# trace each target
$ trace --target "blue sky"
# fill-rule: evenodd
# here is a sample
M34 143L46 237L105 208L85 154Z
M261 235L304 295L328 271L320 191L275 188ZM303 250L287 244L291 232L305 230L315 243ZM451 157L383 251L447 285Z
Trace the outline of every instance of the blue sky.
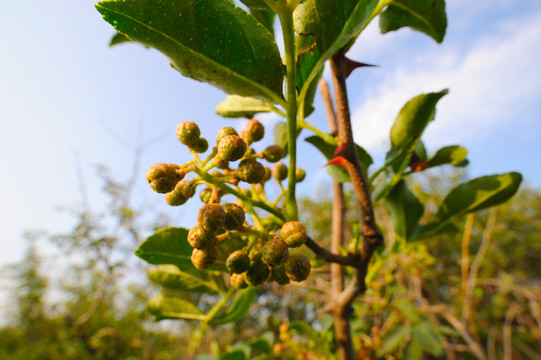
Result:
M204 136L212 140L221 126L241 126L243 121L225 120L215 115L214 108L226 95L207 85L184 78L170 67L165 57L156 51L130 44L107 48L113 29L103 21L90 0L21 0L0 2L0 31L3 35L3 54L0 58L0 153L4 176L0 177L0 213L2 217L0 265L20 259L24 245L21 234L26 230L45 228L54 231L69 229L71 219L57 211L58 207L76 206L80 199L77 165L82 167L91 207L103 207L103 197L94 175L93 164L106 164L120 180L129 178L134 155L130 147L136 145L142 134L143 141L159 138L143 154L135 199L137 203L166 208L179 226L193 226L194 213L200 204L195 199L186 207L167 209L160 197L150 191L144 182L144 171L155 162L184 162L190 159L187 151L175 139L175 126L182 121L196 121L202 126ZM374 21L350 51L351 58L381 66L357 70L348 80L356 140L372 152L379 162L383 158L392 121L404 103L417 94L449 88L451 93L441 100L435 120L428 129L424 140L432 153L443 145L459 144L469 148L470 176L520 170L530 185L541 186L541 168L537 159L541 152L541 2L529 0L519 2L506 0L449 0L448 4L449 24L447 37L441 46L420 33L404 30L382 36ZM303 143L299 149L301 166L309 170L300 192L308 194L327 178L323 158ZM263 116L269 131L262 148L271 142L271 126L277 119L272 116ZM321 108L309 120L325 129L324 113Z

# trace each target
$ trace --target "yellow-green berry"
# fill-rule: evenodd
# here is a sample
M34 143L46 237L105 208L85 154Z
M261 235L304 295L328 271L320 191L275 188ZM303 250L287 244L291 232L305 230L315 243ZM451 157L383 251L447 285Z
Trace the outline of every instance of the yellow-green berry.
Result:
M235 161L241 159L244 155L247 149L247 145L243 139L236 135L227 135L221 139L218 145L218 151L217 155L219 159L226 161Z
M217 243L217 239L213 232L209 232L204 230L200 225L198 225L189 230L187 241L194 248L198 249L203 250L207 249L211 247L215 247Z
M284 265L285 272L290 279L298 282L303 281L307 279L310 273L311 269L310 261L305 255L300 253L296 253L289 256Z
M245 274L232 274L230 280L231 285L235 288L238 289L243 289L248 287L249 286L246 282L244 275Z
M269 278L270 272L268 265L264 263L260 257L256 257L251 263L249 268L244 275L245 275L245 279L248 284L252 286L257 286L265 282Z
M225 214L225 229L230 230L236 230L242 227L245 221L245 213L242 207L238 205L231 203L225 203L223 207Z
M147 172L145 177L149 184L153 190L159 193L167 193L172 191L175 187L178 182L184 178L185 174L177 165L168 163L161 163L152 165Z
M165 195L166 202L172 206L177 206L181 205L185 203L195 194L196 186L192 184L189 180L183 180L178 182L173 190Z
M223 228L225 224L225 212L223 208L218 204L207 204L199 209L197 220L200 226L205 230L211 232L215 232L219 229Z
M212 195L212 189L208 188L204 189L200 192L200 198L202 202L206 204L209 202L210 198Z
M217 135L216 144L219 144L223 137L224 138L225 136L234 135L238 135L237 131L234 128L230 127L225 127L221 129L220 129Z
M236 274L240 274L243 273L249 269L250 265L250 259L246 252L241 250L238 250L231 253L228 257L226 261L226 266L229 272Z
M271 279L280 285L285 285L289 283L290 282L290 278L286 274L284 265L280 265L278 266L272 266L271 269Z
M249 183L253 184L261 182L264 178L265 174L265 169L263 165L258 162L254 159L245 159L240 162L237 169L237 175L238 179Z
M279 237L280 236L275 236L266 243L263 247L261 252L263 261L265 261L268 265L272 266L281 265L285 261L288 256L289 252L288 247Z
M289 247L298 247L302 245L306 242L307 238L307 233L304 227L300 222L296 221L289 221L284 224L280 230L279 235L280 239Z
M279 182L283 181L283 180L287 179L288 174L288 170L286 166L286 165L281 162L274 164L272 171L272 174L275 179Z
M258 121L254 119L251 119L247 124L243 131L245 138L246 142L249 144L256 142L262 139L263 139L265 132L264 126Z
M191 260L193 264L197 269L202 270L212 265L216 261L218 253L216 247L211 247L205 250L202 250L194 248L191 256Z
M208 141L204 138L200 137L195 143L190 146L191 149L199 153L203 153L207 151L209 146Z
M284 154L283 148L281 146L277 145L271 145L264 150L263 155L265 159L269 162L273 163L277 162L281 159L283 158Z
M306 174L304 170L299 168L296 168L295 171L295 178L296 182L302 182L304 179Z
M192 146L197 142L200 137L200 130L198 126L195 122L182 122L177 126L176 133L178 140L183 144L188 146Z

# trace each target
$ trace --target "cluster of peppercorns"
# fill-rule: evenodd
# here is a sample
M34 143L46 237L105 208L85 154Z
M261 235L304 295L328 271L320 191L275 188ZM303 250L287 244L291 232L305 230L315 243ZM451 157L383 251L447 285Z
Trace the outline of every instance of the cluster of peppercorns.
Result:
M251 258L245 250L238 250L231 253L228 257L226 263L227 270L232 273L231 278L231 285L236 288L241 289L250 285L255 286L259 285L268 280L272 280L281 285L289 284L290 280L297 281L301 281L306 280L310 273L311 267L309 259L302 253L289 254L289 248L299 247L304 244L307 238L307 234L304 226L299 222L295 221L291 221L284 224L280 230L278 235L273 237L264 244L260 251L253 253Z
M259 121L252 119L239 134L233 127L224 127L219 131L211 154L204 160L200 160L198 155L208 150L208 141L202 137L199 127L193 122L183 122L178 125L176 133L178 140L189 148L194 156L194 160L182 165L167 163L155 164L147 171L146 178L152 189L159 193L163 193L168 204L172 206L182 205L195 195L197 185L205 184L208 186L200 192L200 198L205 204L199 211L197 219L198 225L189 230L188 241L193 248L191 259L196 268L205 269L215 263L219 255L218 244L222 241L233 238L241 239L249 243L242 248L227 246L221 247L221 252L227 254L226 267L232 273L231 284L238 289L250 285L256 286L270 279L280 284L287 284L290 280L301 281L306 279L310 271L310 261L302 254L289 254L288 248L301 246L306 241L306 232L302 224L294 221L284 224L278 236L268 236L278 231L279 225L264 226L260 223L258 228L250 228L245 222L245 204L239 199L238 204L230 203L220 204L221 197L229 187L220 188L219 184L229 184L236 187L237 194L242 193L247 198L264 194L263 186L272 176L279 184L287 178L288 168L280 161L284 156L284 149L277 145L268 146L264 151L257 153L250 145L264 138L265 128ZM303 181L305 174L303 169L296 169L296 182ZM237 184L242 181L252 185L252 189L240 189ZM262 159L275 164L272 170L257 160ZM194 172L197 176L190 180L183 179L189 172ZM230 167L230 163L239 160L236 169Z

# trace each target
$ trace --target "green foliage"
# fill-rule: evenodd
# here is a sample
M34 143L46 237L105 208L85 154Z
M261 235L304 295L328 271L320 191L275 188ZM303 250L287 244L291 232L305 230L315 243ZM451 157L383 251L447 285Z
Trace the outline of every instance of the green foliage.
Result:
M272 106L258 99L235 95L231 95L226 98L226 100L218 105L215 110L218 115L228 118L240 118L238 117L252 118L256 113L268 112L272 110Z

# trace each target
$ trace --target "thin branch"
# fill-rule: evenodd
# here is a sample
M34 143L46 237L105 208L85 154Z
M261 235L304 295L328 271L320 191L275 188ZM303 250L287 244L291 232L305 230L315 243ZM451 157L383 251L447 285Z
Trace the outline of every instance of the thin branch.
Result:
M349 266L356 266L360 258L360 255L351 255L346 256L335 254L323 248L311 238L309 236L305 244L317 257L323 259L328 262Z
M464 231L461 244L461 278L462 300L463 305L466 302L467 292L468 275L469 269L469 247L475 214L470 212L467 217ZM467 319L467 310L463 307L462 316L463 319Z

